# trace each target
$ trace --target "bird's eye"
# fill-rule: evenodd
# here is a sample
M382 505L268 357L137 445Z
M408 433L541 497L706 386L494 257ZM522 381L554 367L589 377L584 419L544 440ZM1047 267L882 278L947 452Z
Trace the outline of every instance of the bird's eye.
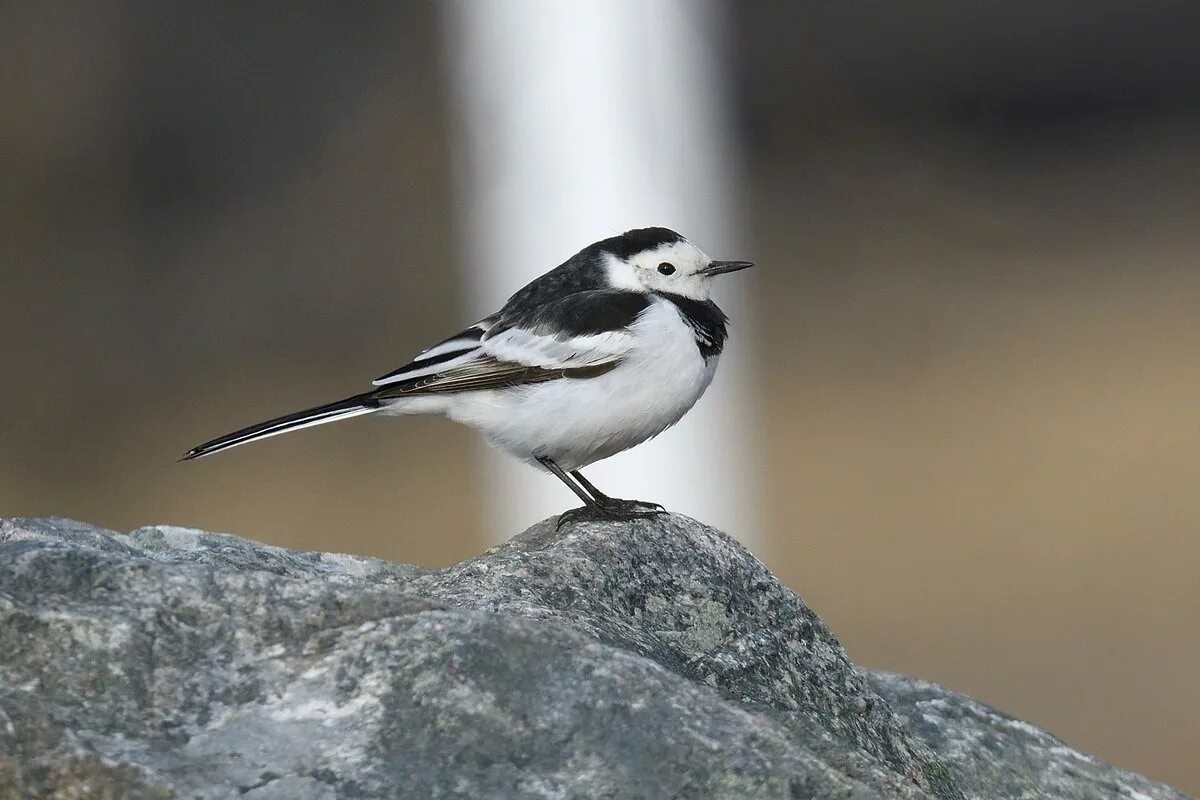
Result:
M676 270L675 266L666 262L664 262L659 264L657 269L660 274L668 276L674 274Z

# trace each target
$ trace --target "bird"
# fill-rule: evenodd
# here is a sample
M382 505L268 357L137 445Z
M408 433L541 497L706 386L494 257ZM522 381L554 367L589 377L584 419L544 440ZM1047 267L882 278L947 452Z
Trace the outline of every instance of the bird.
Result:
M713 260L681 234L662 226L635 229L592 243L514 293L500 310L428 348L402 366L373 380L373 390L268 420L208 441L187 451L180 460L190 460L291 431L365 415L442 415L480 431L489 444L561 480L583 503L574 513L619 517L648 516L665 511L658 503L609 497L588 481L579 470L649 440L674 425L690 410L710 385L727 339L728 317L710 297L713 278L752 267L753 262Z

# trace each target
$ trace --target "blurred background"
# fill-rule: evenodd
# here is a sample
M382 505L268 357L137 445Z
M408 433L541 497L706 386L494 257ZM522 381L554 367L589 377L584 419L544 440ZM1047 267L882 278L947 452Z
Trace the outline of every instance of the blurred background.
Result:
M671 188L689 203L728 183L728 202L699 214L717 229L683 230L716 257L754 259L760 266L727 295L742 348L721 366L713 404L747 444L730 464L746 523L728 526L826 619L859 664L927 677L1048 728L1077 748L1200 794L1200 491L1200 13L1186 3L916 2L655 4L619 45L636 78L702 61L699 89L655 134L685 151L702 131L673 117L702 105L708 156L722 162L702 191ZM505 506L474 434L442 419L360 420L297 433L186 466L173 461L188 446L253 421L348 394L505 298L486 278L487 227L480 223L478 141L490 113L473 105L464 5L118 2L0 5L0 368L0 515L68 515L122 530L159 521L222 530L290 546L355 552L431 565L449 564L486 548L498 513L531 524L538 515ZM597 214L568 245L536 236L524 280L626 223ZM686 422L662 437L663 446L712 438L709 424ZM557 200L551 193L523 207L523 230L536 231ZM665 185L660 174L647 186L625 179L631 209ZM590 98L567 92L553 110L575 115ZM556 48L568 72L574 48ZM550 485L560 508L574 499Z

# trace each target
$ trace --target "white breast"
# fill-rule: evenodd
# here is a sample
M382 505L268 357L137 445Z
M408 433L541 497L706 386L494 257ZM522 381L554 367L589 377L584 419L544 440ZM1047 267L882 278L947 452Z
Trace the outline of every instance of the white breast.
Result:
M467 393L449 397L443 410L449 417L480 430L491 443L530 463L538 457L549 457L565 470L577 469L630 448L658 434L680 420L706 390L714 375L717 358L702 359L691 330L670 302L657 298L630 328L632 346L615 369L594 378L562 379L515 389Z

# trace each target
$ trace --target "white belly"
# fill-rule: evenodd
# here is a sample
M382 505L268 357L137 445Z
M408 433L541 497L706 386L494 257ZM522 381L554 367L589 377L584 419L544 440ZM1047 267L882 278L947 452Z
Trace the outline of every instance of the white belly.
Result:
M438 412L481 431L489 443L535 465L537 457L548 457L565 470L575 470L639 444L677 423L707 389L715 372L717 358L702 359L690 328L682 323L673 307L663 302L648 309L634 326L638 343L615 369L594 378L562 379L512 389L462 393L428 400L393 412L406 413Z

